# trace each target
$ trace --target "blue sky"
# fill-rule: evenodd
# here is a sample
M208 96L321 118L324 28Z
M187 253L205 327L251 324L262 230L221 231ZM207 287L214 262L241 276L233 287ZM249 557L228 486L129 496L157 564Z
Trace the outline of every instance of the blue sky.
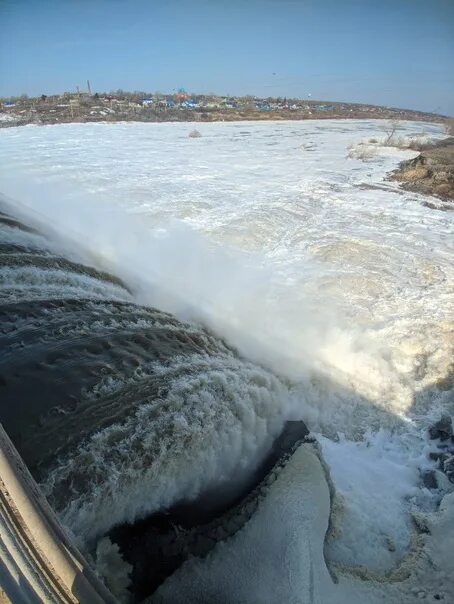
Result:
M170 92L183 86L187 91L305 97L316 99L366 102L454 114L454 0L96 0L0 0L0 95L56 93L85 87L89 78L94 92L119 89Z

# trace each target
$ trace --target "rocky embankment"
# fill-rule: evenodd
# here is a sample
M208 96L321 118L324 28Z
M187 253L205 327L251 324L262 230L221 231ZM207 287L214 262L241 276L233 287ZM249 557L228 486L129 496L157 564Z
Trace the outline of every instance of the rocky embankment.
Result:
M454 137L450 137L438 143L427 147L415 158L402 162L397 170L392 174L391 179L402 182L402 187L408 190L438 197L448 203L439 208L444 209L454 209Z

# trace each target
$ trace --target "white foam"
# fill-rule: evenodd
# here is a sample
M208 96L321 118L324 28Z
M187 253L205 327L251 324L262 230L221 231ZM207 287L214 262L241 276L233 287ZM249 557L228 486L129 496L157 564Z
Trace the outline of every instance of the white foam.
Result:
M186 136L191 124L99 124L5 130L0 133L1 188L52 221L53 226L91 249L93 260L113 268L137 288L140 300L204 322L251 357L298 381L306 382L308 371L317 370L386 411L401 417L411 410L415 393L446 377L452 357L452 315L449 302L454 282L452 220L449 212L437 212L423 206L421 196L400 191L396 183L383 183L384 173L413 152L380 147L372 162L347 159L348 147L358 141L384 137L387 126L379 121L333 121L318 122L205 124L202 138L193 141ZM398 135L441 137L441 128L430 124L401 123ZM351 418L348 412L342 430L348 432ZM31 141L41 153L29 154ZM316 413L320 401L315 400L312 410Z
M112 543L109 538L103 538L98 543L96 549L96 570L106 582L107 585L118 601L127 604L130 600L130 593L128 590L130 583L130 577L133 567L123 559L119 551L118 545Z
M452 370L453 332L454 242L452 213L426 208L424 196L400 190L397 183L384 181L385 173L414 152L379 147L367 161L348 158L349 146L385 135L381 121L324 121L317 122L202 124L200 140L187 138L192 124L98 124L0 130L1 189L45 217L51 218L55 227L86 246L98 264L111 267L136 288L137 299L205 323L248 356L263 363L292 380L291 395L279 393L267 407L270 419L288 413L306 420L311 428L331 437L340 431L357 439L369 428L387 428L377 440L368 435L366 444L325 442L326 455L331 460L334 480L345 499L344 538L330 548L332 557L349 565L365 563L378 570L391 567L405 550L409 535L408 504L418 480L417 468L425 464L422 432L429 421L447 407L453 390L446 379ZM118 497L119 517L137 514L150 494L161 504L189 488L179 464L170 470L171 458L166 458L167 491L151 481L141 492L137 482L131 504ZM65 519L85 532L103 524L104 509L92 501L67 512ZM223 440L203 458L196 446L186 461L210 479L222 465L208 465L223 450ZM440 126L417 123L402 123L399 135L441 137ZM242 426L243 416L234 429L238 442L251 441L254 431ZM389 493L382 510L369 495L372 476L378 493ZM366 544L370 534L358 530L369 523L377 554ZM344 468L351 457L354 472Z
M130 301L131 297L125 289L119 286L82 274L53 269L45 269L26 266L22 267L3 267L0 276L0 299L15 300L29 300L46 298L51 295L62 298L74 296L93 298L104 298L113 300Z
M409 513L412 508L411 501L417 498L420 492L418 488L421 454L415 458L401 442L401 440L383 431L360 442L353 442L342 439L338 443L320 436L323 457L329 466L332 478L336 486L336 495L339 500L336 504L340 517L336 518L336 524L340 529L329 543L326 554L330 560L344 566L356 568L364 567L374 571L385 572L395 567L407 551L413 530Z
M270 444L282 427L290 394L283 383L265 370L235 358L232 354L218 354L173 358L167 365L156 363L145 372L134 373L127 384L139 382L153 373L166 384L164 391L144 397L135 413L131 414L125 422L113 425L95 434L71 457L60 462L43 484L44 491L50 495L63 485L70 485L66 507L60 511L64 523L88 540L102 534L118 523L131 522L183 499L195 499L204 489L230 480L234 470L237 477L255 464L259 451ZM121 389L126 384L124 379L108 379L94 394L107 394Z

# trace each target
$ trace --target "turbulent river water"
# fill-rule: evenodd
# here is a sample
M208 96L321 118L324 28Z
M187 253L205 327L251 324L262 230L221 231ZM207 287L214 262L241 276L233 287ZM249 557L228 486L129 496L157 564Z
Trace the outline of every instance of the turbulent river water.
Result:
M169 314L135 303L128 289L115 277L60 257L49 249L44 238L4 214L0 215L2 354L2 421L35 476L48 484L54 506L64 510L68 524L76 523L88 538L119 522L169 506L177 497L197 495L203 486L220 481L233 470L246 466L282 427L281 413L276 413L289 392L282 381L265 370L242 359L222 341L195 324L184 323Z
M386 126L378 121L313 121L302 123L205 124L200 139L188 138L189 124L105 124L10 128L0 132L1 186L4 198L0 216L0 419L65 524L92 554L98 540L118 526L132 523L208 492L227 493L243 482L265 456L288 420L303 420L316 436L336 493L337 531L324 546L327 562L385 576L403 560L412 540L411 512L434 510L440 497L421 486L421 473L430 466L426 427L444 411L452 412L453 290L454 286L452 213L427 208L425 197L400 190L384 176L412 152L380 146ZM401 123L400 136L441 137L443 131L436 125ZM358 144L373 139L365 155ZM255 603L252 593L240 601Z

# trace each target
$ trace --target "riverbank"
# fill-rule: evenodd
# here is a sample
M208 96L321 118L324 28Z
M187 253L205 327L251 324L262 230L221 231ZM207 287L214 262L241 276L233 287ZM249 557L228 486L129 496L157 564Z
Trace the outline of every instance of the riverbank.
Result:
M400 182L402 187L407 190L437 197L449 204L441 206L441 209L454 209L454 137L450 137L427 147L415 158L401 162L398 169L392 173L390 178Z
M239 98L196 95L190 98L179 95L151 95L130 93L98 95L68 94L59 96L31 98L22 98L0 101L0 128L32 124L43 125L67 123L120 122L208 122L258 121L332 119L384 119L388 120L444 122L447 118L431 113L395 108L362 104L295 99L260 99L256 97L245 97Z

